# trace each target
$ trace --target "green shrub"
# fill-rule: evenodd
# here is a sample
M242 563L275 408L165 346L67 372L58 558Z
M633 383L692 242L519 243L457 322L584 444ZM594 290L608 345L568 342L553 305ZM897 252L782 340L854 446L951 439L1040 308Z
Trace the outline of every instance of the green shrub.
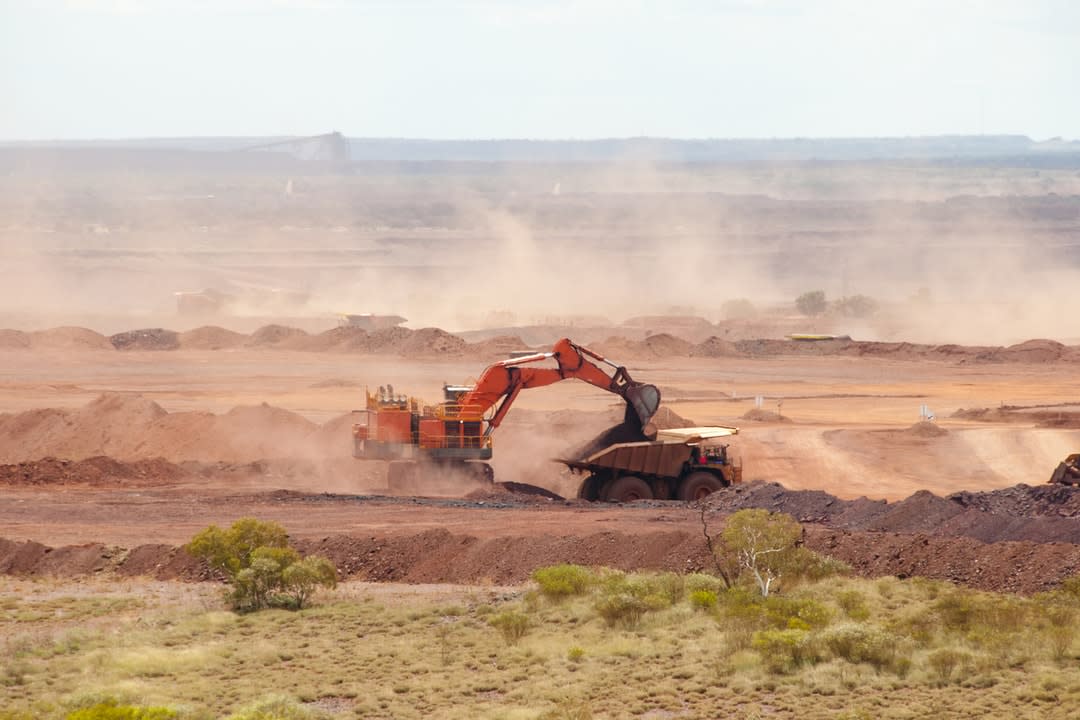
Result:
M308 709L289 698L274 696L255 702L228 716L224 720L319 720L327 716Z
M716 607L718 600L717 593L711 590L702 589L691 592L689 598L691 606L698 609L705 610L711 610Z
M767 668L774 673L788 673L802 665L816 663L819 659L819 654L810 632L800 629L787 629L783 630L767 630L754 632L750 646L760 654Z
M948 684L957 670L964 667L972 660L969 653L951 648L941 648L931 653L927 659L928 666L934 671L940 684Z
M321 586L332 587L336 586L336 570L328 559L315 556L301 560L300 555L286 544L287 539L283 528L277 524L244 517L225 531L212 525L195 536L187 546L190 553L226 575L232 587L228 597L234 610L253 611L272 606L299 609L305 605L316 588Z
M711 591L718 596L725 591L726 587L723 581L719 578L712 575L701 573L692 573L684 577L684 583L686 592L691 593L701 590Z
M828 607L814 599L785 596L771 596L761 600L766 619L776 628L792 627L794 625L805 624L806 628L822 628L829 624L833 615Z
M821 290L816 290L803 293L797 297L795 303L797 308L802 315L813 316L820 315L825 311L827 304L825 292Z
M972 623L976 616L978 609L975 597L971 591L959 589L954 590L938 598L934 604L934 610L940 619L943 627L947 630L957 632L965 632L970 629Z
M851 619L857 621L864 621L870 618L870 611L865 596L858 591L854 590L837 592L836 599L837 603L846 616Z
M570 563L536 569L532 574L532 579L538 584L541 594L545 597L552 600L559 600L572 596L579 596L585 593L593 582L593 575L587 568Z
M866 625L848 623L829 628L822 632L820 639L822 643L829 651L834 656L855 664L868 663L878 670L892 669L897 659L898 638L888 633Z
M602 617L609 627L619 627L629 630L636 629L640 624L642 618L650 608L643 599L629 593L624 592L604 594L595 602L594 607L598 614Z
M128 705L120 705L118 701L109 699L91 706L72 711L66 715L66 720L169 720L178 716L176 712L164 707L147 707Z
M568 660L575 663L581 662L584 658L585 654L585 650L578 646L573 646L568 650L567 655Z
M528 616L522 613L508 610L493 616L488 620L489 624L500 632L508 645L515 644L528 633L530 625Z
M798 547L792 553L788 561L787 577L810 581L815 581L838 576L846 576L851 574L851 566L844 561L818 553L803 547Z
M223 530L215 525L210 526L196 535L187 546L189 553L195 557L204 560L213 568L222 571L232 578L243 569L250 567L253 553L260 548L287 548L287 535L283 527L275 523L261 521L249 517L238 520L227 530Z
M284 568L282 572L282 581L285 592L292 600L297 609L303 609L310 597L318 587L336 588L337 578L337 571L332 562L324 557L312 556L298 561Z

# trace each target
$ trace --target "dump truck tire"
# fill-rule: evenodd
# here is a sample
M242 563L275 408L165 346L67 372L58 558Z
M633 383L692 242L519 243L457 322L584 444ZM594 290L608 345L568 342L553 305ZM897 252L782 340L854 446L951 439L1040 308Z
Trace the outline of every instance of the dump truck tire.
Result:
M646 482L640 478L628 475L620 477L611 482L604 492L604 501L624 503L640 500L653 500L652 490Z
M598 501L602 483L602 478L595 475L590 475L583 481L578 490L577 498L590 501Z
M711 472L699 471L690 474L681 482L678 492L680 500L689 502L698 501L725 487L724 482Z

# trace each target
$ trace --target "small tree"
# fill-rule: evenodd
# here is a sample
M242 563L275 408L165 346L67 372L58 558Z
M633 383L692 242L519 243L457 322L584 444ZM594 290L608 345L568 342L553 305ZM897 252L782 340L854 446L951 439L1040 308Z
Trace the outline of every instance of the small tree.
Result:
M310 557L302 560L298 552L287 546L287 534L279 524L243 517L226 530L212 525L196 535L188 545L188 552L225 574L232 587L228 598L236 610L251 611L271 606L289 606L301 609L318 586L332 587L336 585L336 570L328 558Z
M337 575L335 566L325 557L312 556L294 563L285 568L282 573L283 582L287 593L294 601L297 609L303 609L311 595L318 587L322 586L331 588L336 587Z
M737 320L751 318L757 316L757 310L751 301L745 298L739 298L725 301L721 306L721 315L726 320Z
M856 295L843 298L835 303L835 309L840 315L845 317L862 318L868 317L874 314L878 308L878 303L874 299L864 295Z
M795 301L797 309L803 314L809 316L818 316L825 312L827 305L825 292L821 290L816 290L803 293Z
M802 528L792 516L781 513L771 513L762 509L746 509L733 514L728 520L722 534L724 545L733 555L740 567L752 573L763 598L768 596L774 582L780 578L782 570L788 565L802 534Z

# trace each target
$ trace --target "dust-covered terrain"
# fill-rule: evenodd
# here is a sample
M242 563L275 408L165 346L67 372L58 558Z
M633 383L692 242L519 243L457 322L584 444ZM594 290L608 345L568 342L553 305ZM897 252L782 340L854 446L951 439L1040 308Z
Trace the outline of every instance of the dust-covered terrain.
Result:
M494 437L494 486L428 474L422 498L389 494L386 462L353 459L351 426L368 393L385 384L433 403L446 383L471 383L490 363L570 336L660 388L670 423L739 426L730 448L747 482L708 498L706 515L716 521L745 506L789 512L805 525L807 546L843 559L863 574L927 575L994 589L1041 591L1076 571L1080 533L1071 489L1042 486L1059 460L1080 446L1080 331L1061 299L1080 271L1080 200L1075 153L1017 138L935 142L760 144L383 144L354 140L351 163L330 167L280 155L239 154L224 145L0 147L0 258L6 270L0 301L0 569L13 574L145 573L165 578L207 577L179 547L204 526L250 515L281 522L304 551L327 553L347 577L418 582L519 582L537 565L565 561L633 568L695 569L707 566L699 508L671 501L599 506L574 499L583 477L552 461L615 440L623 409L617 397L572 381L523 392Z

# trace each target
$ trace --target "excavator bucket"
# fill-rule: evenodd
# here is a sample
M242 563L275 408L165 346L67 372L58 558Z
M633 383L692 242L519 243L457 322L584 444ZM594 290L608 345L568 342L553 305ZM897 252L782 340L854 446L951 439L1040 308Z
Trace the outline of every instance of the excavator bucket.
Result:
M624 396L628 406L626 415L627 421L635 420L646 434L650 434L650 421L659 408L661 396L658 388L654 385L641 383L633 383L627 387Z

